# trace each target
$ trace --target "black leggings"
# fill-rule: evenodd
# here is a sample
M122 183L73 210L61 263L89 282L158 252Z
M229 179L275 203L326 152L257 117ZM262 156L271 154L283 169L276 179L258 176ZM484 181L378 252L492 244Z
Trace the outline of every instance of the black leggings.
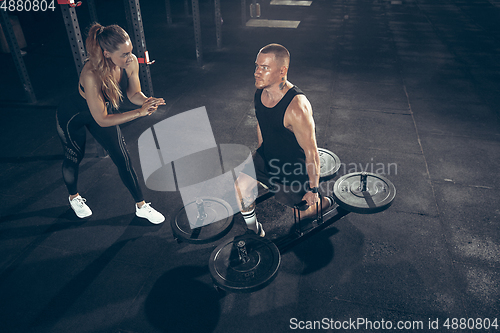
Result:
M136 202L143 202L143 196L135 170L133 168L127 148L119 126L102 127L97 124L92 116L85 100L78 94L77 96L73 95L71 99L62 103L58 109L56 114L57 128L64 150L65 156L62 166L62 172L64 181L71 196L78 193L77 186L79 165L85 154L86 133L85 126L96 140L108 153L117 168L122 181L129 191Z

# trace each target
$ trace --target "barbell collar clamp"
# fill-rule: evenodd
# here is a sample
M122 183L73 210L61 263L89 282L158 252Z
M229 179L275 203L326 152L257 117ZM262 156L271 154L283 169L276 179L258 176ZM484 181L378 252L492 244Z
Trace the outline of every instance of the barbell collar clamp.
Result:
M250 261L246 247L246 245L245 241L241 240L236 244L237 246L239 258L242 263L246 263Z
M360 181L359 190L363 192L367 191L367 176L366 172L361 172L360 179Z
M204 207L204 202L201 198L197 198L196 200L196 204L198 212L197 220L203 220L207 218L207 214Z

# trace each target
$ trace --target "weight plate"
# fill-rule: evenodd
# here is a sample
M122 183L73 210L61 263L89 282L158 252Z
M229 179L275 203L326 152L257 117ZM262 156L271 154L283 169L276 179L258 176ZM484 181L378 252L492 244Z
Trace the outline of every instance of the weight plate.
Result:
M171 221L171 225L174 236L179 239L191 243L196 243L200 244L212 242L221 238L227 234L232 226L233 218L233 210L227 202L221 199L213 197L200 197L203 201L204 210L206 214L200 221L200 226L196 228L192 229L189 222L187 212L191 210L198 211L198 207L195 201L189 203L184 206Z
M339 170L341 165L340 160L337 155L330 151L326 149L322 148L318 148L318 152L320 157L320 178L324 178L331 177L335 176Z
M346 210L361 214L368 214L380 212L391 206L396 194L396 190L393 184L386 178L377 174L357 172L348 174L341 177L335 182L333 192L334 198L338 205ZM366 190L363 191L361 179L362 174L366 174Z
M253 234L244 234L246 235L236 237L227 243L219 245L212 253L209 262L209 267L214 283L219 287L227 291L238 292L253 292L262 289L271 283L277 275L281 260L281 255L276 245L271 241ZM243 242L245 255L242 259L242 251L238 247Z

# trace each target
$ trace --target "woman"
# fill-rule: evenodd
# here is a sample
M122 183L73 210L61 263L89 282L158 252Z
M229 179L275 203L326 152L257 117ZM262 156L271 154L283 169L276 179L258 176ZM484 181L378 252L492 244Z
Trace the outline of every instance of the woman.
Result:
M149 203L145 203L142 192L120 129L119 125L141 117L150 115L157 110L158 105L166 105L162 98L147 97L142 93L138 74L139 66L137 58L131 53L133 48L129 36L121 27L114 25L104 27L97 23L91 26L86 43L88 59L82 70L79 80L78 92L68 97L59 107L57 111L57 127L65 152L65 157L62 168L63 178L69 192L69 202L78 217L83 218L90 216L92 212L78 192L77 185L79 165L84 156L86 137L85 126L107 152L118 169L121 179L130 192L136 203L136 216L148 219L152 223L160 223L164 221L164 216L151 207ZM134 110L121 113L116 112L126 99L140 107Z

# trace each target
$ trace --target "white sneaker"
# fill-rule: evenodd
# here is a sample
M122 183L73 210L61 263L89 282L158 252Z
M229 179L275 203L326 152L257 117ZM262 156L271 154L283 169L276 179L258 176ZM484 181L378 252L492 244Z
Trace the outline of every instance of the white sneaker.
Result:
M265 237L266 234L261 223L259 222L257 222L257 224L258 230L256 234L260 236L261 237Z
M69 199L70 204L76 215L80 218L84 218L88 217L92 215L92 211L91 210L86 204L86 199L82 198L79 194L78 196L72 199Z
M144 203L141 208L138 208L137 204L135 205L136 207L136 216L148 219L151 223L156 224L158 224L164 222L165 218L163 215L150 206L151 203Z

